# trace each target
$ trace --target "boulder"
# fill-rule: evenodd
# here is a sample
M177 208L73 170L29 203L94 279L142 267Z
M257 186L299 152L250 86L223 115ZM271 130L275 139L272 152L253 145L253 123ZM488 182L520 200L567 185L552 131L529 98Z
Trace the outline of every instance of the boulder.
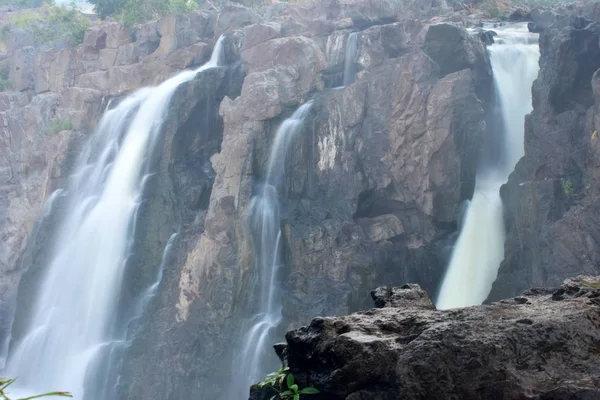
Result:
M157 30L160 37L160 44L154 55L157 57L164 57L176 50L187 47L195 43L199 40L198 32L194 28L191 20L187 15L179 14L173 14L160 19Z
M372 294L378 308L340 317L316 318L308 325L287 333L285 345L277 345L277 351L294 376L296 384L301 388L312 386L320 390L320 394L312 396L315 400L370 399L448 399L485 400L493 398L514 399L528 398L585 400L600 396L600 385L598 364L595 356L600 326L600 277L581 276L566 281L559 289L532 289L521 296L490 305L443 311L436 311L426 294L416 284L393 288L378 288ZM251 398L258 400L268 399L272 394L253 388Z
M441 74L444 75L464 69L469 68L473 70L474 74L476 89L479 97L485 101L489 100L490 92L490 88L489 84L491 75L491 70L487 52L485 50L482 42L474 38L464 29L455 24L449 23L440 23L429 27L427 31L422 49L429 56L439 65Z
M326 60L321 50L313 40L303 37L292 37L288 38L274 39L261 43L242 52L241 57L245 64L247 74L264 71L271 68L278 67L292 67L297 70L297 77L295 81L296 90L301 93L307 93L313 90L324 87L319 75L319 73L326 68Z

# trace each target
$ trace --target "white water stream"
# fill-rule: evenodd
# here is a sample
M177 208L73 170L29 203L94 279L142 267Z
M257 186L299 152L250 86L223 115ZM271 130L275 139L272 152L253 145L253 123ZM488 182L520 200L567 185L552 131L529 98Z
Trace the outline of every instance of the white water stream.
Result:
M273 342L272 332L281 322L281 301L278 274L281 262L280 202L278 193L282 188L285 175L285 161L295 136L302 131L312 102L308 102L296 110L293 115L284 121L277 131L269 155L266 180L255 196L251 200L249 210L249 225L255 236L254 246L256 254L255 264L258 269L258 280L256 288L259 294L258 311L252 320L250 329L245 333L242 345L234 364L236 373L228 398L232 400L247 398L249 387L263 378L266 373L279 368L277 364L270 366L267 360L274 358L271 346ZM239 375L237 371L244 371Z
M345 51L344 69L343 76L343 87L346 87L353 83L354 83L357 71L356 66L356 60L359 48L360 42L360 32L353 32L348 35Z
M148 173L150 155L159 137L172 95L181 84L191 80L201 71L218 66L222 51L222 40L219 39L210 61L198 69L181 72L156 87L142 89L127 97L114 108L106 112L82 152L65 191L67 211L59 223L52 241L51 257L43 268L45 274L38 292L26 332L9 354L6 370L1 374L19 378L11 392L28 395L57 390L71 391L77 399L114 400L95 392L85 392L85 379L99 379L91 366L97 366L105 351L111 351L113 343L124 340L113 333L125 266L131 250L136 214L141 201L145 179ZM157 282L147 290L144 297L153 296L162 273L162 264ZM176 236L172 236L165 250L166 254Z
M495 88L502 112L502 121L504 128L504 147L497 150L502 152L502 163L486 168L486 172L478 174L474 193L461 226L462 230L456 243L436 304L439 309L444 309L481 304L488 296L504 256L505 230L503 216L503 207L499 192L501 185L505 183L518 160L523 156L524 118L532 109L531 88L539 69L538 62L539 56L538 35L529 33L525 24L515 24L494 29L498 34L493 45L488 47L493 71Z

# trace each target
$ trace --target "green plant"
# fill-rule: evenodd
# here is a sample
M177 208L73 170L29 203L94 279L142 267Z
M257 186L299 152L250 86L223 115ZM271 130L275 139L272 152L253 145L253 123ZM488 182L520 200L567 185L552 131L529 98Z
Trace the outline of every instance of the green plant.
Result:
M0 400L11 400L6 392L6 390L11 384L15 382L16 379L0 378ZM57 396L58 397L74 397L70 393L66 392L49 392L51 393L46 393L27 397L23 398L13 399L16 400L31 400L40 398L45 397Z
M594 289L600 289L600 283L591 282L586 280L581 280L581 282L589 287L593 288Z
M90 4L94 5L94 10L98 16L102 19L104 19L108 16L119 14L125 6L127 0L87 0Z
M484 13L485 17L495 19L501 19L504 17L504 13L502 9L504 5L498 0L484 0L481 4L481 8Z
M259 383L257 387L268 387L273 389L277 393L270 399L273 400L277 398L282 399L286 399L299 400L301 395L318 394L319 390L313 387L307 387L300 389L296 383L293 374L288 373L289 367L282 366L279 371L268 374L264 381Z
M11 83L9 79L9 70L7 66L3 65L0 69L0 91L5 91L11 88L12 87Z
M127 26L132 26L136 24L145 22L150 20L157 19L174 12L179 13L188 13L198 9L199 6L196 0L126 0L121 17L123 23Z
M70 118L63 118L65 119L61 119L53 121L49 124L50 131L55 134L56 134L63 131L68 131L72 130L72 119Z
M90 26L90 21L82 15L74 4L68 7L60 6L45 6L39 11L33 11L19 14L14 16L9 20L9 24L3 30L3 34L12 28L16 28L29 30L41 43L45 43L60 39L68 39L74 45L82 43L86 29Z
M127 26L131 26L135 24L159 18L169 13L170 11L170 4L168 1L160 0L127 0L127 1L123 10L122 19L123 23Z
M23 8L37 8L41 6L44 2L44 0L0 0L0 5L5 6L15 6Z
M171 0L170 2L171 6L171 10L172 12L183 13L188 13L197 10L199 7L198 3L194 0Z
M574 193L574 188L573 183L570 178L564 179L563 177L562 182L562 187L564 195L568 198L572 197Z

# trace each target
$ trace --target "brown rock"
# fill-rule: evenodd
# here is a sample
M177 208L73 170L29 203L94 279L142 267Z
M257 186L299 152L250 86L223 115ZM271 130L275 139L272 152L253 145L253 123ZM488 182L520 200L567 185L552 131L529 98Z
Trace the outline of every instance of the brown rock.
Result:
M320 390L319 398L336 399L419 399L423 398L481 400L493 398L520 399L524 396L546 399L565 398L583 400L600 396L597 361L594 357L600 320L598 314L599 278L580 277L567 281L553 296L541 291L528 293L524 301L506 300L500 303L454 310L436 311L427 296L416 284L397 288L379 288L371 294L380 308L340 317L315 318L310 325L286 333L286 346L279 350L299 387L314 386ZM558 293L566 301L555 301ZM259 400L267 397L251 396Z
M276 23L265 23L263 24L255 24L248 26L243 29L243 44L242 51L247 50L259 44L267 41L273 39L281 37L281 26Z
M64 49L57 51L51 49L45 52L37 54L35 58L35 92L39 93L51 90L56 92L65 87L72 86L74 82L74 72L72 69L73 63L71 49Z
M11 61L11 67L9 73L9 78L14 90L23 91L35 88L35 58L37 51L32 47L28 46L15 51Z

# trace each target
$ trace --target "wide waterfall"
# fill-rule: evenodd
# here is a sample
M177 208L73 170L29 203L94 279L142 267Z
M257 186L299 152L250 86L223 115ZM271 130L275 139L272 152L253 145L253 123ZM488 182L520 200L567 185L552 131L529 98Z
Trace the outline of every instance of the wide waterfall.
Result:
M481 304L488 296L504 256L505 230L503 216L503 207L499 192L501 185L505 183L518 160L523 156L524 117L532 110L531 95L531 87L538 73L539 48L536 34L529 33L525 24L516 24L498 29L494 44L488 47L494 76L495 90L502 114L501 119L504 145L499 150L502 154L497 165L485 165L483 170L478 172L475 190L462 224L462 228L437 300L437 308L444 309Z
M107 365L102 360L113 360L115 344L124 340L124 333L115 327L118 301L121 295L123 276L133 241L136 213L141 201L146 177L150 172L150 155L161 134L161 127L166 115L171 97L180 85L193 79L198 72L219 65L222 46L219 38L210 61L198 69L181 72L158 86L137 91L106 112L82 151L64 192L67 211L60 222L51 243L52 255L43 269L44 273L25 334L12 348L3 375L19 377L14 390L27 394L56 390L71 391L77 399L114 399L110 391L114 383L107 383L106 375L114 372L115 364ZM161 276L162 264L156 281L143 297L153 295ZM165 251L166 255L175 236L171 237ZM134 307L140 312L143 307Z
M360 42L360 32L353 32L348 35L345 51L344 67L343 78L343 86L346 87L353 83L354 83L357 71L356 68L356 59L359 48Z
M241 399L247 397L249 387L260 380L269 369L274 370L279 368L276 363L268 360L276 360L271 347L273 341L272 332L281 322L281 303L278 274L281 261L280 201L279 194L284 184L286 157L296 135L301 132L312 103L310 101L300 107L287 119L282 123L276 133L269 156L265 181L251 200L249 210L249 226L254 235L255 263L258 270L258 281L255 289L258 295L257 313L250 322L250 326L243 339L241 349L237 355L234 364L234 371L244 371L243 376L237 374L227 399Z

